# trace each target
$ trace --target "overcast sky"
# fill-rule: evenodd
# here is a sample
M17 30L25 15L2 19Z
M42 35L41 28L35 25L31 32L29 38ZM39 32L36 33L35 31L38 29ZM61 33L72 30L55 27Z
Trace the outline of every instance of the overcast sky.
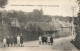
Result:
M76 6L75 11L74 9L75 13L75 17L78 11L78 9L77 5L76 0L9 0L8 3L4 9L9 10L14 10L12 9L17 10L21 10L27 12L32 12L33 9L39 9L40 11L41 7L41 6L37 6L40 5L42 5L42 7L43 10L45 15L54 15L67 16L72 16L72 12L71 8L72 6ZM23 6L20 5L25 5ZM29 5L30 5L30 6L29 7Z

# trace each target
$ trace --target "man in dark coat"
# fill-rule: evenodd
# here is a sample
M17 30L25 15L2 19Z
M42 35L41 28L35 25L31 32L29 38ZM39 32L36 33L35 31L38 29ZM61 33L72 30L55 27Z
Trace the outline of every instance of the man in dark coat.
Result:
M50 42L52 46L53 43L53 37L50 37Z
M45 41L45 37L43 35L42 39L42 43L44 46Z
M23 37L21 33L20 40L21 48L23 45Z
M47 37L45 37L45 44L47 44Z
M17 43L17 37L15 35L13 41L14 39L14 45L18 44Z
M10 42L12 48L13 42L13 37L11 35Z
M7 40L7 44L9 48L10 43L10 39L8 35Z

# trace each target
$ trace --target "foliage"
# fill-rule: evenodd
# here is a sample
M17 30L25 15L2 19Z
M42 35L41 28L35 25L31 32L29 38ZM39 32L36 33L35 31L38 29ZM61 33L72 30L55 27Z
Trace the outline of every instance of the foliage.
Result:
M24 24L28 22L28 21L37 22L51 22L52 20L51 16L47 15L42 15L40 11L36 9L34 10L32 11L34 12L27 12L29 13L26 12L13 10L9 11L4 12L6 13L2 12L2 17L5 18L9 19L16 18L17 18L17 19L20 23L24 23ZM8 19L6 22L10 22Z
M75 45L79 50L80 48L80 11L78 14L78 17L74 19L74 24L76 25L75 30L76 34L75 41ZM78 0L76 1L80 2L80 0ZM79 2L78 5L79 4L80 4ZM79 7L80 7L80 6L79 5Z
M4 8L8 1L6 0L0 0L0 8Z

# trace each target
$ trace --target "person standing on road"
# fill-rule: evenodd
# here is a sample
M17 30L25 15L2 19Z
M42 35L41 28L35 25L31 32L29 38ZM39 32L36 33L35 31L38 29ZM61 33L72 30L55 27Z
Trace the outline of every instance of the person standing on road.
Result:
M15 35L13 39L14 43L14 47L17 43L17 37Z
M49 35L47 41L50 46L50 37Z
M50 40L51 46L53 43L53 37L51 35Z
M5 48L6 44L7 41L5 37L3 39L3 45Z
M23 37L21 33L20 40L21 48L23 45Z
M10 43L10 39L8 35L7 40L7 44L9 48Z
M44 46L45 42L45 36L43 36L42 39L42 43Z
M47 36L45 36L45 44L47 44Z
M39 43L41 46L42 40L42 38L40 34L39 39Z
M20 36L18 34L17 39L17 45L20 46Z
M10 39L10 43L12 48L13 42L13 37L11 35Z

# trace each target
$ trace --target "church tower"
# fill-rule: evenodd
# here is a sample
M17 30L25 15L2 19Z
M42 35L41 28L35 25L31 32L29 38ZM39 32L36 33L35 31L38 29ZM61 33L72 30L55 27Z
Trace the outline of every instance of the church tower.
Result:
M41 15L43 15L43 11L42 6L40 10Z

